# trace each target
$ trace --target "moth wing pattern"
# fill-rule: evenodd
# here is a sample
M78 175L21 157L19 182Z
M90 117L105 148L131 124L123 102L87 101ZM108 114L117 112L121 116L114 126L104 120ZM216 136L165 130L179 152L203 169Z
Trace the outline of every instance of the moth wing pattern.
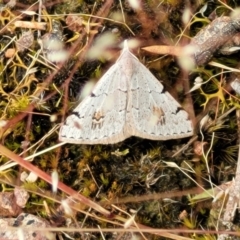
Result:
M127 118L129 123L128 128L132 135L153 140L164 140L181 138L191 136L193 133L192 126L192 122L189 120L188 113L182 109L179 103L166 91L164 91L164 87L146 67L137 59L131 57L134 71L132 75L129 91L129 100L127 110Z
M164 140L181 138L193 135L192 123L188 118L187 112L181 109L179 104L168 92L164 92L163 86L143 64L129 51L127 41L125 41L123 50L120 56L116 62L102 77L96 85L90 96L86 97L74 110L72 114L67 118L65 124L60 128L59 139L68 143L87 144L112 144L122 141L131 136L136 136L153 140Z
M58 140L70 143L85 144L110 144L122 141L129 136L124 133L124 127L126 120L127 88L127 79L124 79L121 71L115 63L102 77L98 82L90 95L83 100L74 110L72 114L67 118L63 126L61 127Z

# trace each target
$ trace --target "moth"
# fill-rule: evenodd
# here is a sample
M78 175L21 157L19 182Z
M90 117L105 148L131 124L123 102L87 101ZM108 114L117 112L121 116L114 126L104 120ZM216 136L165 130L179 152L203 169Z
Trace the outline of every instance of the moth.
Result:
M187 112L183 110L177 101L166 91L164 91L163 86L143 64L129 50L127 40L125 40L123 49L115 64L105 73L97 83L91 94L84 99L74 110L71 115L67 117L65 123L61 126L59 134L59 140L69 143L82 144L111 144L123 141L131 136L135 136L152 140L161 140L176 139L191 136L193 133L192 123L188 116Z

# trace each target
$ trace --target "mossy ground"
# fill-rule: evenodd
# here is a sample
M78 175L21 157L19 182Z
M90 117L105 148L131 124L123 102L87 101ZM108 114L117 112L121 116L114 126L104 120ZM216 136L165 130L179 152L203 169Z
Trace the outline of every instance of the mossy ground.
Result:
M85 60L84 56L93 42L108 33L115 45L128 38L135 38L141 41L141 46L156 45L174 45L180 37L189 39L208 23L207 16L216 10L216 15L229 15L230 11L228 7L236 8L235 1L228 1L226 5L216 1L209 3L204 15L197 13L198 19L183 33L182 15L188 7L195 15L203 6L205 1L189 1L188 4L181 1L144 1L140 9L134 11L127 1L46 1L41 22L46 22L46 30L41 31L41 36L52 31L53 20L60 21L63 29L65 47L71 54L66 63L51 64L46 60L38 42L38 32L34 29L30 30L34 36L34 40L29 48L21 52L17 51L9 58L5 54L8 48L16 49L16 42L27 29L14 26L14 22L21 13L22 21L37 21L37 16L23 11L38 11L38 5L33 1L18 1L13 8L4 8L1 13L0 28L1 59L0 64L0 101L1 141L9 150L26 157L58 143L58 126L79 102L80 93L86 83L91 79L98 79L114 61L109 58L118 52L119 48L107 49L108 59L101 56L92 60ZM195 229L217 230L215 226L220 217L213 218L211 198L197 202L190 201L198 192L195 188L200 186L205 189L210 189L213 184L217 186L232 180L235 174L238 146L238 129L236 116L233 111L220 122L216 122L200 134L200 126L196 123L196 134L199 140L207 143L206 151L210 150L207 157L196 155L193 144L175 157L171 157L190 140L184 139L165 141L153 141L132 137L120 143L112 145L78 145L68 144L34 158L33 164L49 174L54 170L58 172L59 180L110 211L114 214L129 219L123 212L133 215L132 210L137 210L135 222L158 229L179 229L175 236L184 235L180 230ZM201 87L203 91L197 90L192 93L194 113L197 122L208 113L213 121L232 106L239 106L239 100L226 91L222 92L234 76L232 72L221 73L222 69L207 65L197 69L189 75L187 79L181 79L182 73L174 56L157 57L143 51L136 53L141 61L150 68L155 75L173 95L183 102L185 97L184 81L190 81L191 87L196 76L200 75L205 81L215 74L220 74ZM51 195L51 186L39 179L34 183L24 183L20 181L21 167L16 166L2 172L0 180L6 186L21 185L31 192L31 197L24 211L44 216L48 219L52 219L59 204L52 199L64 199L66 196L60 192L50 199L46 196ZM73 233L77 225L86 228L117 228L119 222L104 218L96 219L94 211L82 206L71 225L73 239L102 239L100 232L85 234ZM230 56L215 55L214 60L231 67L238 68L238 53ZM193 239L216 239L214 234L198 234L190 233L183 236ZM75 13L81 23L76 24L75 28L65 21L71 13ZM149 232L145 239L168 239ZM116 237L113 232L103 234L107 240ZM43 204L46 200L52 214L47 214ZM1 166L9 160L2 155ZM94 215L85 217L88 210ZM179 167L169 167L172 162ZM65 225L61 222L60 227ZM211 94L215 94L213 99Z

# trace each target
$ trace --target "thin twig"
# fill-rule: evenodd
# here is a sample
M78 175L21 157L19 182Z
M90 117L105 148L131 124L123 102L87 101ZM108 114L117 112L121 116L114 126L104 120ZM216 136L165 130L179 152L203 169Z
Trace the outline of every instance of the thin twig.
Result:
M240 196L240 146L239 148L238 157L236 173L235 180L233 181L229 191L229 195L225 211L222 222L224 224L223 225L227 226L228 230L230 230L234 227L233 222L237 207L238 207ZM237 110L236 112L238 124L238 142L240 142L240 122L239 120L240 110ZM220 236L219 234L218 240L220 240L227 239L228 235L229 234L221 234Z

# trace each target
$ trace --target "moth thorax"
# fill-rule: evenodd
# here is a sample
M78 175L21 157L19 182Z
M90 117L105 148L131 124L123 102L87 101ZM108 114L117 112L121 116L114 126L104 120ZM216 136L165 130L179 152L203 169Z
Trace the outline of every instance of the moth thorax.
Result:
M133 62L131 59L125 59L126 63L125 67L124 68L124 72L127 77L130 78L132 77L134 69Z

